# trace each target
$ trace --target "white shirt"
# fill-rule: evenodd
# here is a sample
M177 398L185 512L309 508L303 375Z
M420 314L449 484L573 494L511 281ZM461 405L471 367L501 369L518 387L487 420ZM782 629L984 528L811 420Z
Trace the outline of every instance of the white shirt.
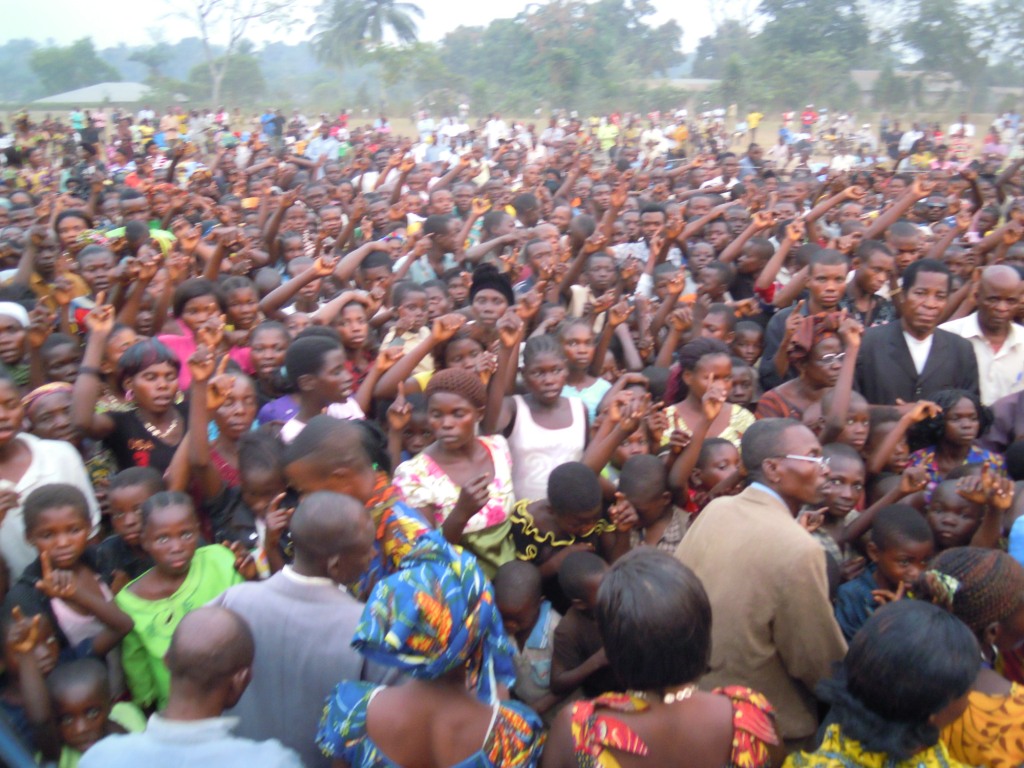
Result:
M978 320L978 312L965 317L942 324L939 327L969 341L973 347L978 365L981 400L984 405L991 405L1000 398L1024 390L1024 326L1011 322L1009 334L997 352L984 336Z
M904 331L903 335L917 372L919 376L923 371L927 361L933 342L934 334L930 334L925 340L919 340Z
M56 483L65 483L75 486L84 494L94 528L100 521L100 510L95 498L91 480L76 449L67 442L41 439L28 433L19 433L15 439L26 445L31 453L31 462L14 488L22 503L32 491L44 485ZM8 511L0 526L0 552L5 560L13 580L38 557L38 551L26 540L21 506Z

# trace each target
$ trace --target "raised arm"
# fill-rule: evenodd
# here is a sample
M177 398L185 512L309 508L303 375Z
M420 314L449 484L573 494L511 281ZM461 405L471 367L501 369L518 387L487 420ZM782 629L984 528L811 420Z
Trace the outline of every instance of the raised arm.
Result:
M115 424L108 414L96 413L96 404L102 392L101 370L106 342L114 325L114 308L110 305L98 305L86 316L85 323L89 333L81 366L73 387L71 409L72 424L86 435L94 439L103 439L113 432Z

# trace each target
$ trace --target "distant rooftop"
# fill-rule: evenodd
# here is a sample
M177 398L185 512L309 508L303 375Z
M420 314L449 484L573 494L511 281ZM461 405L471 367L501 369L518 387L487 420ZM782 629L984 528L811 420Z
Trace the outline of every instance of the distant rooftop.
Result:
M131 82L105 82L45 97L34 101L35 105L56 104L100 105L107 103L120 104L141 102L147 98L151 91L150 87L143 83Z

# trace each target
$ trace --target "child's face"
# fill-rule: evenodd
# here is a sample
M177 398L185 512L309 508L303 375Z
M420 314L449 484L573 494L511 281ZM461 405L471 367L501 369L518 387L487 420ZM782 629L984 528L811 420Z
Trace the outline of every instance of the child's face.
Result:
M81 349L77 345L69 344L61 344L47 350L42 356L45 375L49 382L56 382L73 383L77 377L82 355Z
M120 487L108 493L110 512L110 519L114 532L122 537L126 544L135 548L140 543L142 526L141 506L150 496L150 490L143 485Z
M32 404L28 411L29 418L32 424L32 432L38 437L45 439L63 440L74 443L78 441L80 434L74 427L71 418L71 393L58 391L42 397Z
M304 255L304 246L301 237L290 237L283 240L281 244L282 256L287 264Z
M708 296L713 300L717 301L723 297L726 289L726 287L722 282L718 271L706 267L698 273L697 281L698 283L698 291Z
M731 379L732 385L730 393L727 401L734 404L747 405L753 401L755 389L755 376L753 368L746 366L734 366Z
M111 285L116 266L113 254L105 251L93 253L79 260L79 274L85 281L94 295L98 292L108 290Z
M575 323L563 332L562 337L563 347L571 367L576 370L586 370L592 362L594 354L594 335L592 330L583 324Z
M182 309L181 320L193 333L212 318L220 314L220 308L215 296L198 296L187 301Z
M427 319L427 295L423 292L417 291L409 293L398 307L398 317L400 322L412 332L420 331Z
M977 409L972 401L967 398L961 398L956 404L945 413L945 430L944 439L949 443L960 446L970 445L977 438L980 426Z
M684 372L684 381L693 395L698 398L702 398L712 384L716 382L724 382L727 386L731 385L732 375L732 364L730 358L724 354L715 354L702 356L694 370Z
M942 550L954 547L968 546L982 519L982 508L959 496L956 490L956 481L946 481L939 484L934 491L926 513L926 517L935 537L938 548Z
M157 569L164 575L170 577L184 577L188 572L199 542L200 533L199 524L195 514L189 507L182 505L171 505L153 511L142 530L141 541L142 548L153 560Z
M240 491L241 499L257 518L263 519L272 501L278 496L286 491L286 482L282 473L268 468L259 468L247 469L242 466L241 471Z
M325 355L323 365L316 375L314 381L315 392L320 400L327 403L344 402L352 394L352 377L345 365L346 361L344 352L340 349L332 350Z
M695 469L693 476L693 486L709 491L721 482L725 480L739 469L740 461L739 453L735 446L731 445L720 445L711 450L709 455L704 463Z
M83 511L71 506L62 506L43 510L31 530L27 531L27 540L39 550L40 555L47 554L54 568L61 569L69 569L73 568L86 548L91 529L91 525L87 515Z
M487 328L494 328L497 322L509 307L508 301L504 295L498 291L489 289L481 289L474 295L472 302L472 311L475 319ZM452 293L453 299L456 294Z
M284 323L289 334L293 338L303 330L311 325L311 320L309 315L303 312L295 312L286 316Z
M98 741L104 737L111 706L110 698L99 684L89 681L81 681L76 684L68 686L54 700L55 715L62 742L80 752L85 752Z
M431 395L428 404L428 423L439 445L443 445L450 450L456 450L472 443L475 439L476 427L481 417L481 410L473 406L464 396L451 392L437 392Z
M737 261L736 267L739 274L756 274L760 272L765 265L765 260L758 251L753 251L749 245L744 248Z
M595 255L590 258L586 270L590 287L594 292L599 294L609 289L615 284L617 277L617 271L613 259L604 255L599 256Z
M426 288L427 304L427 315L429 320L433 321L452 310L452 304L447 291L443 290L438 287L435 286Z
M708 244L702 242L691 246L688 250L687 268L690 270L691 275L696 275L705 267L714 260L715 252L713 248Z
M228 294L227 300L228 304L227 311L228 318L235 328L241 330L249 330L256 324L259 314L258 298L254 289L249 287L236 289Z
M887 472L901 473L910 464L910 450L905 436L898 443L885 467ZM896 421L887 421L876 424L871 430L869 440L869 450L873 450L881 444L889 433L898 426Z
M529 634L536 624L540 614L541 596L537 595L534 600L524 600L519 604L498 603L498 608L501 615L506 632L511 636L516 637Z
M252 362L259 378L268 378L281 368L283 364L288 345L288 338L282 331L274 329L268 329L260 332L252 338L251 349Z
M531 394L543 403L553 403L559 398L567 380L568 370L564 357L552 354L541 354L531 361L530 365L525 366L524 371L525 382Z
M605 353L605 357L601 371L601 378L614 384L622 374L619 369L614 354L609 351Z
M864 492L865 472L863 464L846 459L833 458L830 464L828 481L826 486L825 497L829 516L836 518L844 518L852 511Z
M763 352L763 333L750 329L736 332L731 348L732 352L738 357L744 360L748 365L753 366L761 356Z
M611 462L616 468L621 468L630 457L641 455L646 455L650 453L650 448L646 429L642 426L625 438L627 439L617 446L613 454Z
M881 588L896 591L901 583L911 585L927 567L930 560L934 554L934 544L930 541L913 541L899 539L885 550L880 549L874 544L869 544L868 555L877 566L876 580Z
M402 448L411 455L416 455L423 451L428 445L434 441L434 434L430 427L427 413L423 411L414 411L411 415L410 420L404 429L402 435Z
M671 507L671 494L666 491L658 493L645 493L641 495L626 497L636 511L641 524L645 527L657 522Z
M604 572L590 577L584 583L584 597L580 600L572 601L577 605L588 615L592 615L596 609L598 593L604 577Z
M728 320L724 314L717 312L707 313L701 324L700 335L701 338L717 339L727 344L733 340L733 333L729 329L729 324Z
M460 276L451 279L448 283L448 291L449 297L454 307L464 307L468 301L469 289L467 282Z
M596 506L593 510L571 514L561 513L557 510L553 510L556 523L563 534L570 537L582 537L589 533L601 519L601 508Z
M369 325L364 305L358 304L351 304L343 308L333 324L346 348L358 350L364 348L369 332Z
M35 663L44 677L48 675L56 667L60 653L60 645L53 626L46 614L40 614L39 633L39 638L32 652ZM8 675L16 675L18 667L17 657L8 649L7 641L14 626L13 622L8 627L4 640L3 652L5 669Z
M859 452L863 450L867 442L870 431L870 420L868 403L862 398L856 396L851 399L846 422L842 431L835 441L851 446Z

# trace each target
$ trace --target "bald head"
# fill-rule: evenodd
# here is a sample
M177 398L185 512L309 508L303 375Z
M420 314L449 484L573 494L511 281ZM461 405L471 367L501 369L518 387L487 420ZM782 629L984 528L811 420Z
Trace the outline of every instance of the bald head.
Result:
M982 271L977 294L978 322L984 333L998 337L1002 336L1008 332L1016 314L1020 300L1022 280L1016 268L1005 265L993 265L987 267Z
M360 502L347 495L326 491L320 491L305 495L290 520L290 531L297 561L318 561L343 552L364 539L363 535L370 524L369 514Z
M254 657L254 639L248 624L239 615L225 608L209 606L197 609L185 615L175 630L165 660L173 682L189 684L211 689L220 684L240 670L251 667Z
M1019 290L1021 283L1021 278L1019 272L1015 268L1005 265L992 265L987 267L982 271L981 278L981 282L982 286L994 287L995 286L1008 286Z

